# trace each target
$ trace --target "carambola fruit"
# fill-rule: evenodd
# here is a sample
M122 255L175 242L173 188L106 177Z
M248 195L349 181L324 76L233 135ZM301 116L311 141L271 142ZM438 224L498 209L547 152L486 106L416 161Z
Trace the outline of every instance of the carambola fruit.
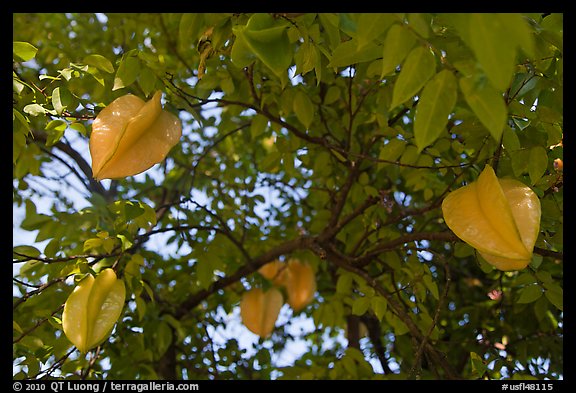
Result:
M102 110L93 122L89 145L92 162L93 177L98 180L105 179L115 179L135 175L145 171L157 163L163 161L172 147L177 144L182 134L181 123L177 116L162 109L161 102L162 93L157 91L150 101L146 102L136 96L129 94L119 97Z
M264 277L268 280L272 281L274 285L278 286L282 286L285 284L288 273L286 264L278 260L274 261L266 264L257 271Z
M301 310L309 304L313 300L316 289L316 283L314 271L310 265L296 260L289 260L288 263L287 276L285 280L286 293L288 297L287 302L292 308L296 312Z
M448 227L462 240L476 249L486 261L500 270L506 271L523 269L530 263L534 246L539 232L541 212L540 202L537 196L530 188L519 181L512 179L498 179L491 166L486 165L476 181L448 194L442 204L443 216Z
M62 318L63 329L67 338L83 353L99 345L108 337L121 314L124 304L126 292L124 282L118 279L113 269L107 268L100 272L95 279L91 274L84 278L74 289L65 303Z
M243 324L252 332L264 338L271 334L283 303L283 297L279 290L272 288L265 292L260 288L254 288L244 293L240 305L241 316Z
M288 298L287 303L292 307L294 311L299 311L309 304L313 299L316 287L315 273L311 266L296 259L291 259L285 263L278 260L269 263L263 266L259 269L259 273L267 279L271 281L276 286L285 287Z

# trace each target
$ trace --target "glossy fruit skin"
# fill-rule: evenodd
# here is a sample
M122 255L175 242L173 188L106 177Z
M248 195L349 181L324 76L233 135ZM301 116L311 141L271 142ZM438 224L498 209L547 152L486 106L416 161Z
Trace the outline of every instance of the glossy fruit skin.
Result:
M272 288L265 292L260 288L254 288L244 293L240 305L241 316L243 324L252 332L264 338L271 334L283 303L283 297L279 290Z
M124 282L118 279L113 269L108 268L100 272L95 279L91 274L84 278L75 288L66 301L62 317L63 330L67 338L83 353L97 346L107 339L122 312L126 294Z
M539 231L541 211L540 202L537 196L529 187L514 179L498 179L491 166L487 165L476 181L448 194L442 204L443 216L448 227L461 239L476 249L488 263L503 271L520 270L526 267L530 262L533 250Z
M158 163L164 160L169 151L179 140L182 134L181 123L177 116L162 109L161 102L162 93L157 91L148 103L130 93L118 98L101 111L93 122L89 145L92 162L93 177L98 180L105 179L116 179L134 175L143 172Z

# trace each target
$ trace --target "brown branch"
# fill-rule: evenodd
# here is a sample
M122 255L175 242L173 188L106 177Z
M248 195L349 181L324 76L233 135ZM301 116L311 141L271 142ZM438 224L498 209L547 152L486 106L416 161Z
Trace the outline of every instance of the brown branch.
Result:
M374 350L380 362L384 372L384 374L393 374L392 370L388 367L388 361L386 357L386 349L382 342L382 339L380 323L377 319L369 314L365 314L360 318L365 325L368 331L368 336L374 347Z
M451 281L450 270L448 264L444 260L444 267L446 278L446 282L442 293L438 301L433 321L425 335L424 339L421 341L415 356L414 364L410 372L410 376L415 376L419 371L416 366L419 365L426 343L428 343L429 338L438 322L441 310L444 306L444 304L448 296L448 293Z
M534 247L533 253L543 256L551 257L557 259L563 260L563 252L548 250L537 247Z
M346 180L346 182L339 191L337 199L331 210L331 217L325 229L319 236L318 242L322 242L333 237L345 224L338 225L338 221L345 204L348 194L359 174L359 165L356 165L350 168L350 172ZM353 219L355 217L351 217L346 223Z
M25 331L17 338L13 340L13 344L15 344L22 340L24 337L31 333L44 323L47 321L64 307L64 303L53 312L52 312L50 316L44 318L37 321L32 327Z
M434 363L440 366L444 370L446 379L459 379L452 366L447 361L445 355L432 346L429 342L425 340L425 336L420 330L408 313L406 308L399 303L392 294L387 292L378 282L365 271L349 264L344 259L340 257L340 253L334 249L332 245L322 245L326 252L328 260L338 266L357 275L365 280L368 285L375 289L377 293L385 298L392 310L405 324L413 337L420 342L425 341L424 348L427 354L433 359Z
M450 242L460 240L451 232L421 232L419 233L409 233L376 246L360 257L356 258L356 263L361 264L366 260L375 257L384 252L393 250L407 243L425 240L432 240Z
M81 181L87 188L91 192L95 192L103 196L107 200L113 197L113 190L106 190L101 183L95 180L92 175L92 169L90 165L76 150L66 143L59 141L53 145L67 155L75 162L86 178L82 178L78 175ZM46 132L35 130L33 132L33 140L39 142L47 142L47 137ZM84 183L87 179L88 184Z
M319 241L327 240L333 238L343 228L354 219L362 214L370 207L376 204L381 200L377 197L369 197L359 206L356 209L346 216L339 222L332 225L328 225L323 232L319 237Z
M66 360L76 349L74 346L72 349L71 349L48 368L46 370L40 371L36 376L29 378L32 379L45 379L49 377L51 373L55 371L62 366L62 365ZM42 374L44 374L44 376L40 377L38 377Z
M175 318L180 319L201 302L217 291L225 288L237 282L242 278L256 271L265 264L274 260L283 255L288 254L297 250L309 248L312 243L312 238L308 237L300 237L295 239L287 241L279 245L251 260L246 264L231 275L224 277L213 283L209 288L192 294L178 306L174 314Z
M41 285L37 287L38 288L32 291L28 292L27 292L13 304L13 311L21 304L25 302L26 300L35 295L38 294L49 287L55 284L66 280L70 275L65 276L57 278L51 281Z

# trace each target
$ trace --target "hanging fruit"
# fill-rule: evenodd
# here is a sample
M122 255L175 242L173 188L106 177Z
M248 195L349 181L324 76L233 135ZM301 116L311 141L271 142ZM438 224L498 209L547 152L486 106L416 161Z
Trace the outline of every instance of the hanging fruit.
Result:
M108 337L121 314L125 299L125 286L123 281L118 279L113 269L107 268L100 272L96 278L89 274L80 282L69 296L64 306L62 318L63 329L66 336L83 354L100 344Z
M449 228L462 240L478 250L485 260L500 270L507 271L524 269L530 262L534 246L539 232L541 211L540 202L537 196L530 188L519 181L512 179L498 179L491 166L487 165L476 181L450 193L443 201L442 208L444 219Z
M161 100L162 93L157 91L149 102L145 102L135 95L128 94L118 98L101 111L93 122L89 145L92 162L93 177L98 180L105 179L113 179L136 175L147 170L157 163L163 161L172 147L178 143L182 133L181 123L177 116L162 109Z
M244 293L240 305L241 316L243 324L252 332L264 338L271 334L283 303L283 297L279 290L272 288L265 292L260 288L254 288Z
M273 284L277 286L282 286L285 284L288 273L287 268L288 265L276 259L275 261L268 263L263 266L258 270L260 274L268 280L272 281Z
M314 270L312 268L309 264L303 263L298 260L293 259L288 261L287 274L285 280L285 285L288 298L287 303L292 307L295 312L299 311L308 305L313 300L316 289L316 283Z

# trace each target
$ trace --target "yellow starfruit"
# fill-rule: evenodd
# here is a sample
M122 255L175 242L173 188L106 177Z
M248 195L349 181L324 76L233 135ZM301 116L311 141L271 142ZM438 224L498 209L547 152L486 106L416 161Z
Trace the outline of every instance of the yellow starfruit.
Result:
M519 181L512 179L498 179L491 166L486 165L476 181L448 194L442 204L442 208L444 219L449 228L462 240L476 249L486 261L500 270L506 271L523 269L530 263L534 246L538 236L540 224L541 210L540 202L537 196L530 188Z
M126 292L124 282L118 279L113 269L107 268L100 272L95 279L91 274L84 278L74 289L65 303L62 318L63 329L67 338L83 353L99 345L108 337L121 314L124 304Z
M309 264L300 262L301 261L293 259L288 261L287 275L284 281L288 298L287 303L292 307L294 311L299 311L309 304L313 300L316 289L316 283L314 270L312 268Z
M164 160L170 150L179 140L182 134L182 128L181 123L177 116L162 109L161 102L162 93L157 91L150 101L146 102L136 96L129 94L119 97L102 110L93 122L89 145L92 162L93 177L98 180L121 178L138 174L145 171L154 165Z
M260 288L252 288L243 295L240 305L241 316L243 324L252 332L264 338L271 334L283 303L283 297L279 290L272 288L265 292Z
M278 260L276 260L262 266L258 271L260 274L268 280L272 281L274 285L283 286L286 282L287 277L288 273L287 269L288 265Z

